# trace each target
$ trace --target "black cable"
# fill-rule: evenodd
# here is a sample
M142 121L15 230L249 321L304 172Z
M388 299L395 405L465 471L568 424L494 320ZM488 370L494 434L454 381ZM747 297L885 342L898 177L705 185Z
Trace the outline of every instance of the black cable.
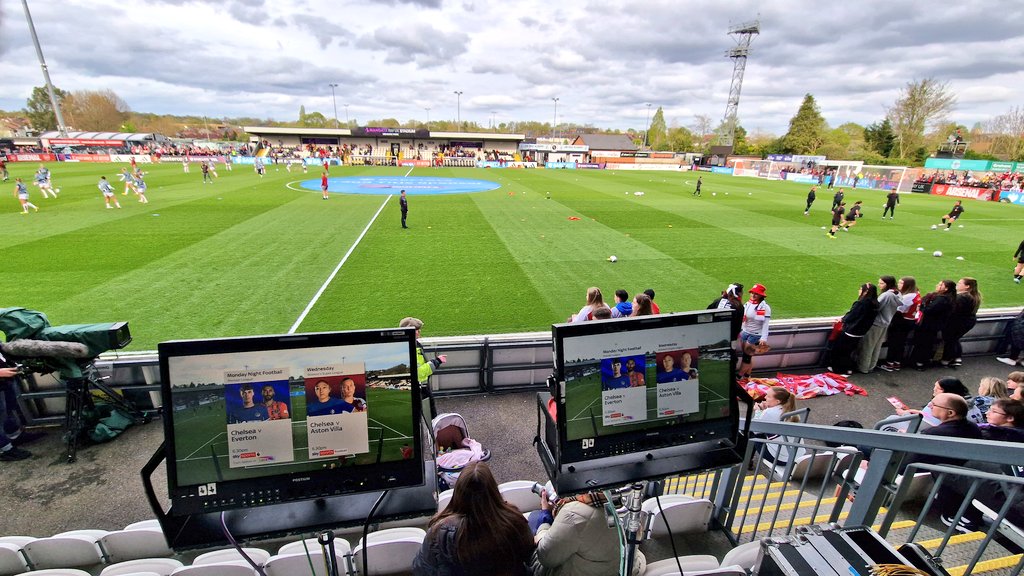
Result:
M361 574L365 576L368 574L367 562L368 536L368 532L369 526L374 515L380 505L383 501L385 497L389 494L390 490L384 490L371 508L363 526L363 533L362 540L363 544L362 555L362 570Z
M662 519L665 524L672 550L673 556L675 559L680 574L683 574L683 572L675 544L673 535L667 519L665 516L660 500L660 494L655 496L655 499L658 506L659 513Z
M230 531L226 523L226 512L222 511L220 515L220 520L223 532L223 533L228 540L245 560L253 567L260 576L267 576L262 567L255 562L243 549L233 536Z

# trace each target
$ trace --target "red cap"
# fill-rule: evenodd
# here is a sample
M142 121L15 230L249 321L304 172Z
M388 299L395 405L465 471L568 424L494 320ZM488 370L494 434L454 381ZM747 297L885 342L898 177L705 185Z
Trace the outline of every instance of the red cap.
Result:
M752 294L756 294L762 297L766 297L766 287L760 284L756 284L747 291Z

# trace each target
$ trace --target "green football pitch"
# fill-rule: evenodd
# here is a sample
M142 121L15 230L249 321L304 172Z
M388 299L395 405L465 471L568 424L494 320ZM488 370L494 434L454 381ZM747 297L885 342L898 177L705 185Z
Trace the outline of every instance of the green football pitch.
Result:
M408 392L376 388L367 388L367 409L369 429L369 452L345 460L331 459L309 460L305 411L305 392L302 386L293 386L291 396L292 431L294 462L276 464L289 467L289 471L302 471L294 466L304 463L308 470L319 470L331 467L374 463L379 458L384 461L393 461L402 459L401 449L404 444L412 444L411 408L408 402ZM226 432L225 402L220 400L200 405L191 405L174 413L175 431L174 438L179 484L188 485L208 482L215 477L219 481L244 479L266 474L266 469L276 465L266 464L245 468L230 468ZM223 387L207 387L179 394L175 400L187 401L190 394L198 401L199 397L209 396L214 389L223 395Z
M118 193L123 209L105 209L96 181L104 174L116 184L119 164L50 164L59 199L42 199L36 187L28 187L40 212L22 215L10 181L0 208L6 269L0 277L0 306L21 306L46 312L54 325L128 320L134 339L130 349L151 350L162 340L243 335L390 327L409 314L425 320L424 336L547 330L581 308L588 286L602 287L608 301L618 287L632 293L652 287L663 312L703 308L731 282L766 284L775 319L842 315L855 297L859 284L885 274L915 276L926 291L943 278L977 277L986 307L1020 305L1024 288L1011 282L1012 255L1020 240L1021 206L966 200L964 217L948 232L930 229L952 206L951 198L904 194L894 220L881 220L883 191L847 190L847 201L864 200L864 219L832 241L821 228L829 224L830 193L822 189L809 217L803 214L806 185L703 173L703 197L691 196L697 173L578 170L331 168L331 176L428 176L494 180L501 188L481 193L410 197L409 230L400 228L398 198L379 195L333 194L329 202L296 184L319 176L271 166L262 180L246 165L221 173L215 184L203 184L197 166L185 175L179 163L147 166L150 204L144 205ZM36 163L11 163L10 173L30 181Z

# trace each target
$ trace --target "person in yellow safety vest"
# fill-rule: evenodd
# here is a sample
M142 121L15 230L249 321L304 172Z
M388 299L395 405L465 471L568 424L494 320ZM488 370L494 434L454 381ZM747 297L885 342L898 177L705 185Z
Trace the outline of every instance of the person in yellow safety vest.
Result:
M429 399L430 413L430 418L436 417L436 410L433 397L430 392L429 379L435 369L448 360L446 355L436 355L434 359L426 360L423 347L420 342L421 330L423 323L420 319L413 317L407 317L400 320L399 328L414 327L416 331L417 378L420 384L423 396Z

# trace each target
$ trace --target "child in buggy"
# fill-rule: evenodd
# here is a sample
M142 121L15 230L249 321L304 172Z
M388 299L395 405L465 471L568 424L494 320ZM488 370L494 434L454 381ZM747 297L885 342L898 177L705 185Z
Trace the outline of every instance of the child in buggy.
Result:
M439 491L447 490L453 486L462 470L470 463L480 461L486 461L490 459L490 452L482 447L480 443L470 437L465 419L458 413L441 413L432 420L432 427L434 439L435 460L437 469Z

